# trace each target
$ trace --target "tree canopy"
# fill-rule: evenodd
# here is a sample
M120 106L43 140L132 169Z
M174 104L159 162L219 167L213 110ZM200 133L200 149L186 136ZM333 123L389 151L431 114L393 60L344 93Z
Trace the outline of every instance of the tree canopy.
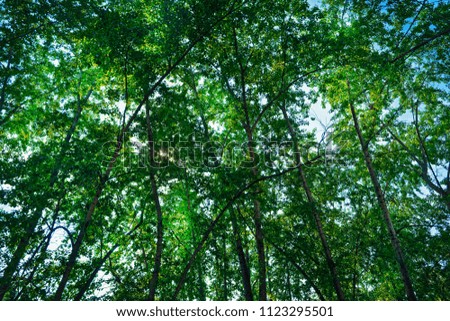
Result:
M0 300L450 300L450 103L450 2L443 0L357 0L290 1L242 0L107 0L0 0Z

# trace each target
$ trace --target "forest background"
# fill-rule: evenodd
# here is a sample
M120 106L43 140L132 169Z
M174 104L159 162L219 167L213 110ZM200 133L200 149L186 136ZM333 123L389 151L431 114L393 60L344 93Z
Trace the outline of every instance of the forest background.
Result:
M0 0L0 300L449 300L450 210L450 2L439 0L276 1L256 0L84 0Z

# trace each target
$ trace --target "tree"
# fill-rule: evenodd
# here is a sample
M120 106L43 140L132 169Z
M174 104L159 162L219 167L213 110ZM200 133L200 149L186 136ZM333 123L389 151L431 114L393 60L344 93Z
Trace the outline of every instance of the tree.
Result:
M449 50L448 3L444 1L328 1L314 2L220 0L212 2L194 0L114 1L0 1L0 285L1 300L403 300L448 300L449 220Z

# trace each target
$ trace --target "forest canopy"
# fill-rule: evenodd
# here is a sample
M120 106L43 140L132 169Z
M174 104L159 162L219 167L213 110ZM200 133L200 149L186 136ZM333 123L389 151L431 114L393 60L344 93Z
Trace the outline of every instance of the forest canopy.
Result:
M0 0L0 300L450 300L450 8L449 0L328 0L316 1L216 0Z

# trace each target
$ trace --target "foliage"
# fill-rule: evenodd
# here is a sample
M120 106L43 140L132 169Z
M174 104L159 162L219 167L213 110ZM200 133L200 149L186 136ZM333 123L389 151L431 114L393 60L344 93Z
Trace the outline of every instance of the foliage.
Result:
M406 300L405 284L383 215L388 212L418 300L449 300L450 206L450 37L448 1L305 1L188 0L126 1L25 1L1 0L0 5L0 294L2 300L172 300L295 300L342 299L340 289L348 300ZM321 104L331 121L318 126L314 113Z

